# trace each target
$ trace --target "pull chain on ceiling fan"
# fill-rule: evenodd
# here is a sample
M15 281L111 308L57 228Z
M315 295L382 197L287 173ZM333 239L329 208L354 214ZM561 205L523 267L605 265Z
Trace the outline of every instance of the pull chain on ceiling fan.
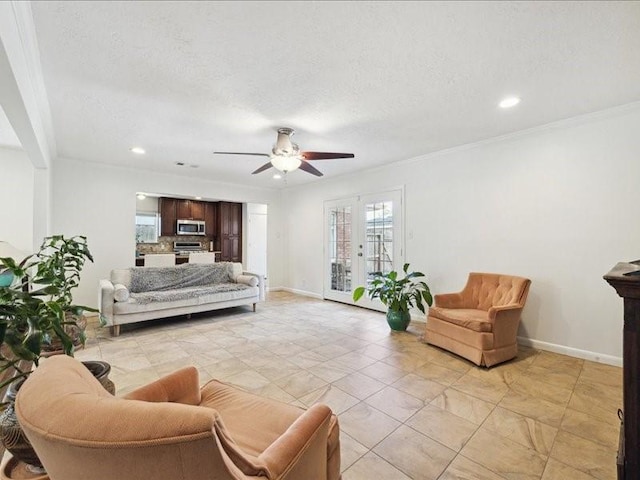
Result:
M350 153L316 152L304 151L300 152L298 145L291 141L291 137L294 133L294 129L283 127L278 129L278 134L276 142L270 154L262 153L228 152L213 152L214 154L264 156L270 157L270 161L251 173L254 174L260 173L272 167L286 174L299 168L304 171L319 177L324 175L307 161L312 160L322 160L346 158L354 158L354 154Z

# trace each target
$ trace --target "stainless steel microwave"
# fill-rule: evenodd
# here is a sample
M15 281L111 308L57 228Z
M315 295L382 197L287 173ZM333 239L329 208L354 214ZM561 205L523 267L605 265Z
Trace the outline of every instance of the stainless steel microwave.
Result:
M178 235L205 235L205 222L203 221L181 219L177 219L177 229L176 231Z

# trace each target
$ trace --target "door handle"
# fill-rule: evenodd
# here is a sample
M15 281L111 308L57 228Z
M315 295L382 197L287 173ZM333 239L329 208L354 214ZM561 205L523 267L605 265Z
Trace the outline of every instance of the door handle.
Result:
M360 251L358 254L359 257L362 257L363 255L362 251L361 253Z

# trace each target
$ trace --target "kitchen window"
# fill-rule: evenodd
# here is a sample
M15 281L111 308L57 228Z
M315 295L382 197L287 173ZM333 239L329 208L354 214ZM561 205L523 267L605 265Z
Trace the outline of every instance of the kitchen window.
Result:
M136 243L158 243L159 221L159 217L157 213L136 213Z

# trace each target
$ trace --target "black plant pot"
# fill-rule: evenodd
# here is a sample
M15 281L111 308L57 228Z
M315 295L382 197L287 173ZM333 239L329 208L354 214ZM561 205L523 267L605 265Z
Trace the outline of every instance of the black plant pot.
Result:
M5 447L17 460L27 464L27 469L36 474L46 473L37 455L21 427L15 413L15 399L18 392L25 380L20 380L9 385L6 394L5 400L8 404L5 409L0 415L0 439ZM115 384L108 378L111 368L107 362L99 361L82 361L85 366L109 393L115 396Z

